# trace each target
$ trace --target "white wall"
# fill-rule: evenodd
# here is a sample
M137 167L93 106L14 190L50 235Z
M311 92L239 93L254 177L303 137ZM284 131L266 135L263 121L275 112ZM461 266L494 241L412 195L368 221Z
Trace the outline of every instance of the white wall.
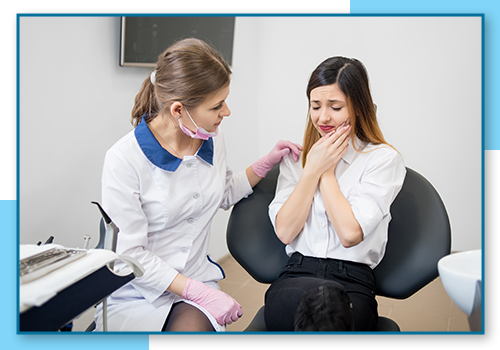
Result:
M387 140L401 152L407 165L425 176L438 189L448 210L453 232L452 249L458 251L476 249L481 247L481 46L481 19L477 17L269 17L256 18L249 17L239 19L239 25L246 23L258 39L259 44L254 57L259 81L256 90L258 95L256 101L247 101L257 106L258 130L256 136L260 154L264 154L281 137L301 142L304 128L307 104L305 89L312 70L327 57L338 55L358 58L365 64L369 73L374 99L378 106L379 121Z
M307 105L305 90L309 74L326 57L341 55L358 58L367 66L382 128L386 137L403 155L407 165L426 176L439 191L448 209L453 231L453 250L480 249L481 239L481 28L479 17L241 17L236 20L232 86L228 102L233 114L223 124L230 166L236 171L243 170L282 138L301 143ZM20 174L20 243L35 243L53 234L56 243L74 247L82 245L85 233L94 236L91 245L97 243L97 225L100 215L90 201L100 200L100 178L104 153L114 142L131 129L129 119L134 97L150 69L118 66L119 22L118 17L22 17L20 23ZM229 212L220 211L214 221L210 252L217 259L226 254L225 227Z
M53 234L56 243L74 247L83 245L83 235L92 235L91 247L97 243L99 213L91 201L100 201L100 177L105 151L122 135L132 129L128 120L137 88L146 74L145 69L121 68L118 64L119 34L119 18L81 17L23 17L20 21L20 150L19 154L20 220L20 243L35 243Z

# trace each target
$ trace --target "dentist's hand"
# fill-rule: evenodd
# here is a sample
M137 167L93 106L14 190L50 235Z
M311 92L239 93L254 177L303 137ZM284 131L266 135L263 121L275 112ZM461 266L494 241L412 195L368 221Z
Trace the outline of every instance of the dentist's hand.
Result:
M199 281L189 278L186 286L182 294L183 298L194 302L206 309L216 320L221 325L230 324L238 320L243 314L241 305L231 297L225 293L216 289L210 287Z
M267 174L274 166L280 162L283 157L291 152L294 160L297 161L299 157L300 153L302 149L301 145L293 143L289 141L281 140L274 147L269 153L258 160L252 164L252 169L257 176L264 178Z

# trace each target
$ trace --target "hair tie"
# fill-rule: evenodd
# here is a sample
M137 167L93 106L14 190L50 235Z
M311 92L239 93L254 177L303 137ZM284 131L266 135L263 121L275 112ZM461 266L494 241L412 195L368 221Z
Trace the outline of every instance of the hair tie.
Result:
M156 70L154 70L150 75L150 80L153 85L155 85Z

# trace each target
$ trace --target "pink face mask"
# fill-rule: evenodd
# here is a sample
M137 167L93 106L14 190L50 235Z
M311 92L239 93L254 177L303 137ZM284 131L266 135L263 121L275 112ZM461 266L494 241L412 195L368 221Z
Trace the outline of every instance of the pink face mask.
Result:
M179 122L181 130L187 135L191 137L192 138L198 139L207 140L211 137L214 137L218 135L218 126L215 131L216 132L209 132L204 129L197 126L187 109L186 110L186 111L189 117L195 126L196 128L196 133L193 132L184 126L180 120L180 117L178 117Z

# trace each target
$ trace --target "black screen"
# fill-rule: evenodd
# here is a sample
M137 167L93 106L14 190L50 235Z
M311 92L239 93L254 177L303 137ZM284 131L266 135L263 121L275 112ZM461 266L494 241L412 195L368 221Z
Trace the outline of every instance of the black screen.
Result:
M121 45L120 66L154 66L160 53L161 53L172 44L181 39L192 37L203 40L212 46L220 52L228 64L232 65L232 57L235 17L223 16L185 16L137 17L122 17L121 30Z

